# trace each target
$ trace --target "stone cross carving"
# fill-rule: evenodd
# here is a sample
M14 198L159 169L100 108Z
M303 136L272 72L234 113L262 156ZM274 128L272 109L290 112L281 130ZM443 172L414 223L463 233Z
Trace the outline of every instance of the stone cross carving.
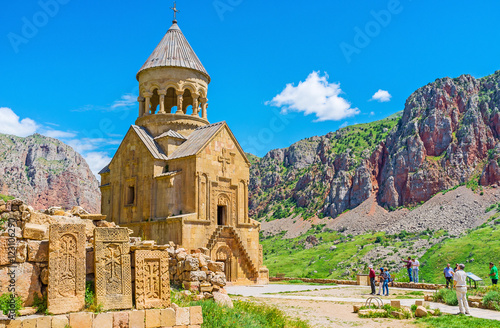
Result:
M167 251L137 250L135 253L135 296L137 309L158 308L170 307L170 291L169 268L169 256Z
M86 258L86 237L84 224L51 224L49 228L49 264L48 303L48 311L53 314L60 314L79 311L85 306L85 290L86 268L85 260Z
M222 155L220 156L218 156L218 161L222 163L222 169L223 175L225 175L227 168L227 164L229 164L231 163L231 159L228 153L227 149L223 148L222 151Z
M117 309L128 309L132 307L131 268L130 263L130 258L129 233L127 228L95 228L94 235L95 294L97 304L102 304L104 310Z

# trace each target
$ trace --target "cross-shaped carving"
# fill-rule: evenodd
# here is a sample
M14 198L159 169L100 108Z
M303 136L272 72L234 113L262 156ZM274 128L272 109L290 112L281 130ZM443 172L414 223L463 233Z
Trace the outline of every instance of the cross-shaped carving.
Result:
M227 169L227 164L231 164L231 159L228 154L227 149L223 148L222 151L222 155L220 156L218 156L218 161L222 163L222 169L223 175L224 175Z
M178 11L176 7L176 3L174 0L174 7L169 8L172 10L173 10L174 14L174 21L176 21L176 14L181 12L179 10Z
M106 261L106 266L108 267L109 277L108 282L115 282L119 281L119 272L121 264L120 259L120 252L117 246L115 245L111 245L107 247L108 253L105 257Z

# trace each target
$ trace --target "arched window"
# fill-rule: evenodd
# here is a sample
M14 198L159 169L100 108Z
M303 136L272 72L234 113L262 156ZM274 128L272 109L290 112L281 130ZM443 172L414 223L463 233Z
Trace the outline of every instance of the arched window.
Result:
M166 113L175 113L175 112L177 108L177 97L176 90L172 87L170 88L168 88L167 93L165 99L165 109Z

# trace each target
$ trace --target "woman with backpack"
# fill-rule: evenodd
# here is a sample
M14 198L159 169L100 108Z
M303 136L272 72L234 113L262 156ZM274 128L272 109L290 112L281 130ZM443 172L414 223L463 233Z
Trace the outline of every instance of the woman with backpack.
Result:
M383 271L383 276L384 280L383 283L383 287L382 292L384 296L389 296L389 290L388 285L389 283L392 279L388 269L389 268L385 268Z

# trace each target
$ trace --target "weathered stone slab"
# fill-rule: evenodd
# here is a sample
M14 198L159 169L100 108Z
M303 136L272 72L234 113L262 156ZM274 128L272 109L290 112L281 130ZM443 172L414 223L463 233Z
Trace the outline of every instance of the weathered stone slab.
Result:
M93 313L87 312L80 312L78 313L71 313L69 316L69 326L72 328L92 328L93 317Z
M176 325L189 325L190 319L190 308L186 307L179 307L175 309L176 317Z
M113 313L101 313L96 315L93 321L93 328L113 328Z
M41 240L46 239L47 229L47 227L43 225L28 223L26 223L24 229L24 238L26 239Z
M203 319L202 308L201 306L194 306L190 308L190 324L193 325L200 325L203 323Z
M161 309L160 314L160 322L162 327L171 327L176 325L176 314L174 309L170 308L166 309Z
M169 263L169 256L167 251L137 250L135 253L135 296L137 309L160 308L165 308L170 306L170 290Z
M29 240L27 244L27 261L32 262L44 262L48 261L48 255L49 245L48 241L33 241Z
M45 316L37 318L36 327L39 328L51 328L51 325L52 317L48 316Z
M144 310L141 310L137 311L129 311L129 328L145 328L145 312Z
M82 310L85 304L85 283L86 275L85 268L86 242L85 225L81 224L51 224L49 231L49 273L48 296L48 312L55 314L60 314Z
M124 328L129 327L129 316L128 312L116 312L114 313L113 314L113 328Z
M41 284L39 279L40 273L40 268L36 264L25 262L13 267L9 267L7 266L0 268L0 295L9 292L9 288L11 277L15 277L15 290L17 295L20 296L23 302L23 306L30 306L33 304L35 293L41 298L42 297L41 290Z
M145 317L145 327L148 328L157 328L161 326L161 320L160 309L148 309L150 310L146 310Z
M132 308L131 270L129 248L129 232L127 228L95 228L94 233L95 290L97 303L103 305L104 310L117 309L127 309Z
M60 316L56 316L52 317L52 328L66 328L68 325L69 327L69 320L67 316L65 315L58 315Z

